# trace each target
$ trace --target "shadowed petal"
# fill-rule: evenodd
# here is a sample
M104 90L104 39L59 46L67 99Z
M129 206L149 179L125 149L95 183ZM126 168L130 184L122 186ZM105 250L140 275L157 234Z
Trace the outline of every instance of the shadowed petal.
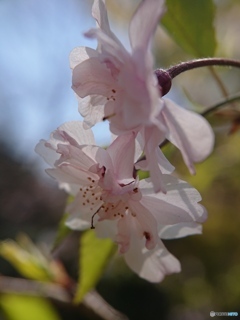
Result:
M162 239L175 239L185 237L190 235L201 234L202 232L202 225L199 224L195 222L186 223L184 222L175 225L165 226L160 227L159 230L159 237Z
M181 271L181 267L179 262L174 256L169 253L161 241L160 240L158 244L155 249L148 251L144 246L144 241L140 241L136 238L132 238L130 248L124 256L126 262L128 266L142 278L154 283L162 281L166 274L177 273Z

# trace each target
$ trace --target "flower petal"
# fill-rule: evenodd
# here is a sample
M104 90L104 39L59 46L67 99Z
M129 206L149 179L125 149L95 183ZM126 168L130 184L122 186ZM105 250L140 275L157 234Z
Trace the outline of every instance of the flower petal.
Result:
M85 96L94 94L101 95L106 97L111 96L111 92L114 87L114 80L110 72L104 64L100 62L98 58L91 58L84 61L78 65L73 69L72 83L72 87L76 94L82 98L86 97Z
M183 222L190 222L194 219L189 215L189 213L176 205L178 204L173 203L169 203L165 201L164 200L165 197L161 197L164 199L160 199L156 197L147 196L143 196L141 200L141 202L153 215L158 223L164 225L170 225Z
M160 227L159 232L159 237L162 239L176 239L184 237L191 235L197 234L201 234L202 232L202 226L199 224L194 222L188 223L183 222L185 223L180 223L175 225L165 226Z
M154 129L156 128L148 127L150 128L145 128L143 136L144 144L145 142L144 148L144 152L146 156L146 160L147 166L150 172L150 177L154 187L154 189L156 193L160 191L164 193L166 192L165 186L164 186L163 182L161 168L160 170L159 163L159 153L158 148L159 150L159 143L163 140L163 136L161 136L161 132L157 130ZM158 135L156 134L159 133Z
M96 38L101 45L102 57L103 61L106 60L110 61L118 70L130 57L130 55L124 47L120 42L121 41L117 41L105 33L100 29L92 29L85 33L86 38L87 37L92 38Z
M158 237L157 222L155 218L149 210L138 201L129 200L128 203L130 210L132 214L132 222L137 233L139 238L145 238L146 242L146 247L149 249L153 249L158 241Z
M50 166L54 166L55 161L57 161L58 160L60 156L54 149L55 148L51 148L49 144L48 144L46 140L40 140L38 144L37 144L35 148L35 152L41 156Z
M165 194L159 193L157 194L153 193L151 182L149 179L141 180L139 183L140 188L143 195L148 196L154 197L162 200L170 204L173 204L179 208L180 208L187 212L192 218L192 220L201 223L205 221L207 217L207 213L205 208L200 204L197 203L202 199L198 191L186 182L182 180L176 178L170 175L163 175L162 177L164 186L165 185L167 193Z
M98 52L95 50L91 48L85 47L75 47L71 52L69 57L70 61L70 68L72 69L82 62L90 58L96 57L98 56Z
M83 125L84 129L88 129L90 128L98 122L102 121L104 117L104 106L106 102L106 97L98 95L91 95L83 98L81 98L77 96L78 102L78 110L84 119Z
M177 105L171 100L165 99L165 107L162 111L162 115L163 115L167 125L169 132L166 137L182 152L183 158L191 173L196 173L192 162L199 162L204 160L212 151L214 143L214 135L211 127L205 119L200 115L182 108Z
M160 241L155 249L151 250L147 250L144 246L144 242L132 237L131 242L129 249L124 256L126 262L128 266L142 278L154 283L162 281L166 274L177 273L181 271L181 267L179 262L174 256L169 253L161 241Z
M82 185L90 185L91 183L88 178L96 179L100 178L97 175L88 171L87 172L80 169L81 168L76 168L67 164L61 164L56 168L50 169L46 169L46 171L50 176L54 178L59 182Z
M67 145L71 144L77 146L83 144L95 144L94 136L91 130L87 130L83 129L83 123L79 121L70 121L72 122L67 122L63 124L56 130L51 133L50 137L47 141L43 140L40 141L35 148L35 151L41 156L42 156L45 161L52 166L54 166L54 163L60 158L60 154L57 152L59 144L63 145Z
M90 191L86 191L86 193L80 191L73 201L67 206L66 211L70 214L66 222L66 223L71 229L78 230L83 230L90 227L94 221L94 217L96 213L99 209L103 203L100 199L98 187ZM85 184L82 186L86 186Z
M110 31L110 29L107 12L105 5L105 1L103 0L95 0L92 7L92 15L95 19L99 27L107 33L111 32Z
M59 133L60 132L66 132L68 136L69 136L75 140L78 145L83 145L87 144L91 145L95 145L95 141L94 136L92 130L89 129L89 130L84 129L83 124L83 122L79 121L71 121L63 124L57 129Z
M111 144L108 148L107 150L112 160L113 165L116 176L119 181L126 179L130 179L133 180L134 157L135 151L135 135L132 133L128 134L125 134L117 137Z
M159 22L160 16L164 14L165 11L164 6L164 0L149 0L147 1L142 1L134 15L131 21L129 31L129 35L132 48L140 47L147 48L149 47L149 43L153 36L157 26Z

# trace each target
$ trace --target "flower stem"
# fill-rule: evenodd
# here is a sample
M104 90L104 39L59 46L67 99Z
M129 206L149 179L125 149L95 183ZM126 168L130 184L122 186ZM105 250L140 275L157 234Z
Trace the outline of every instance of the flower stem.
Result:
M228 97L228 93L226 88L224 84L219 76L215 70L211 65L209 68L209 70L211 74L215 80L220 90L223 95L223 97L227 99Z
M178 75L186 71L201 67L210 66L223 66L236 67L240 68L240 61L238 60L219 58L205 58L201 59L191 60L187 62L183 62L172 67L171 67L165 71L170 75L171 79L175 78Z
M216 74L212 67L215 66L221 66L236 67L240 68L240 60L227 59L223 58L204 58L202 59L198 59L180 63L165 70L163 69L156 69L155 72L158 82L158 86L162 97L169 92L171 88L172 83L172 79L184 72L187 71L205 66L210 67L211 72L218 84L225 98L227 98L227 93L225 88L218 76Z
M226 105L227 104L240 100L240 93L237 94L232 96L212 106L208 108L204 111L201 113L200 114L205 117L206 116L211 113L215 111L221 107Z

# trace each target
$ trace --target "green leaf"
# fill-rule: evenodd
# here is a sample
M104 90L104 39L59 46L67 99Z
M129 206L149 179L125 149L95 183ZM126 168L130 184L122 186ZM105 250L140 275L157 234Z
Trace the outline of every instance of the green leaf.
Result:
M90 230L83 233L81 238L80 247L79 279L77 291L75 297L75 302L79 303L88 291L95 287L102 274L107 263L110 257L114 253L115 244L109 239L103 239L97 238L94 230Z
M215 12L215 6L212 0L166 0L167 11L161 21L163 26L165 27L171 36L182 49L188 53L196 57L204 57L213 56L216 48L216 44L215 31L213 23Z
M17 238L17 242L9 239L4 241L0 242L0 256L1 256L14 266L17 271L23 276L29 279L49 282L64 283L68 281L68 277L63 267L59 262L54 260L43 252L24 234L20 234Z
M56 312L53 308L50 303L45 300L41 298L30 296L11 294L1 294L0 305L7 317L7 319L12 320L60 320Z
M31 279L45 281L49 281L51 278L50 272L48 270L48 263L47 261L36 248L36 253L30 252L25 248L22 248L19 244L12 240L7 240L0 243L0 255L12 264L18 271L21 274L25 277Z

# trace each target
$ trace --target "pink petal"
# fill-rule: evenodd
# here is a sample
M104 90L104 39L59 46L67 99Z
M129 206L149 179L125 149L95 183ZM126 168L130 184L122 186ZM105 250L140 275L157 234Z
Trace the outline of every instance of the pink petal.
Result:
M69 57L70 61L70 68L72 69L82 62L90 58L96 57L98 56L98 52L96 50L86 47L75 47L71 52Z
M163 139L159 130L155 130L155 128L149 127L144 130L144 141L145 145L144 152L146 156L147 162L147 166L150 172L150 176L156 193L160 191L164 193L166 192L162 177L162 173L159 166L159 155L158 146L159 144Z
M58 166L64 163L66 163L85 171L89 170L89 168L95 164L96 164L96 161L95 161L82 150L71 145L69 145L59 144L58 147L57 152L61 154L61 157L55 162L55 166Z
M159 241L158 246L153 250L147 250L144 246L144 242L140 241L136 238L132 238L131 243L129 250L125 253L124 257L126 262L128 266L142 278L154 283L162 281L166 274L177 273L181 271L181 267L179 262L174 256L169 253L161 241Z
M69 216L66 222L66 225L70 228L74 230L83 230L88 229L91 227L92 223L92 219L94 215L100 207L102 204L102 200L101 202L98 196L99 200L95 201L95 196L93 196L91 201L89 202L84 198L82 193L80 193L75 197L74 201L67 206L66 210L69 214Z
M95 141L93 133L90 129L88 130L84 129L83 124L83 122L77 121L71 121L65 123L58 128L58 131L62 132L66 132L68 136L69 136L75 140L78 145L83 145L87 144L91 145L95 145Z
M128 179L132 179L133 177L134 160L135 148L135 135L132 133L128 134L124 134L118 137L111 144L108 148L107 150L112 160L113 165L114 167L114 171L118 180Z
M183 158L191 173L195 173L193 162L199 162L204 160L212 151L214 143L214 135L211 127L205 119L200 115L182 108L177 105L173 102L171 100L165 99L165 107L162 111L167 126L170 132L167 135L167 139L171 141L175 145L179 148L182 153Z
M103 61L107 61L107 60L113 64L117 69L120 69L123 64L130 58L130 55L119 41L117 41L105 33L100 29L92 29L85 33L86 38L87 37L92 38L96 38L101 46L102 55Z
M100 62L98 58L91 58L84 61L75 67L73 70L72 87L76 94L82 98L88 95L96 94L97 95L101 95L107 97L112 95L111 90L114 89L114 80L110 72L105 65Z
M160 17L165 12L164 5L164 0L148 0L146 1L142 1L134 15L131 21L129 30L129 34L132 48L141 47L148 49L149 43L153 36L159 22Z
M141 202L153 215L158 223L164 225L170 225L183 222L190 222L194 219L189 215L189 213L179 207L174 203L171 204L165 201L156 197L147 196L143 196L141 200Z
M110 29L107 12L105 5L105 1L103 0L95 0L92 7L92 16L94 17L97 22L98 26L102 29L108 34L110 33Z
M130 210L133 215L132 220L135 226L135 228L139 238L145 238L146 242L146 246L148 249L152 249L155 247L158 240L157 222L154 216L150 213L148 209L142 205L139 201L135 201L129 200L128 203Z
M159 237L162 239L176 239L184 237L191 235L200 234L202 233L202 227L200 224L193 222L187 223L183 222L185 223L181 223L174 225L166 226L162 226L159 230Z
M93 180L97 180L99 178L97 175L90 172L86 172L72 166L65 164L63 164L58 167L53 169L46 169L46 171L50 176L54 178L59 182L74 184L79 185L90 185L89 178L88 180L89 177L93 179Z
M54 166L55 161L59 159L60 155L56 153L56 152L53 147L52 149L49 145L46 140L40 140L40 142L36 145L35 150L35 152L41 156L50 166Z
M89 95L91 96L87 96L84 98L79 98L77 95L78 101L78 110L84 119L83 126L84 129L88 129L90 128L97 123L103 120L105 114L104 113L104 105L106 102L106 97L105 97L98 95Z
M192 218L192 220L201 223L205 221L207 217L207 213L205 208L200 204L197 203L202 199L198 191L191 186L186 182L176 178L170 175L163 175L162 177L164 186L165 185L167 193L165 194L160 193L156 194L153 192L151 183L149 179L141 180L139 186L143 195L154 197L164 201L171 205L173 204L177 207L187 212Z
M118 232L115 238L115 240L118 244L120 246L119 251L119 252L123 254L128 251L130 243L131 235L131 220L128 215L127 217L126 214L124 217L119 219L118 224Z
M59 144L64 145L69 145L70 143L76 146L82 144L95 144L94 136L91 130L87 130L83 129L83 123L78 121L68 122L63 124L56 130L52 132L48 141L42 140L36 146L35 150L39 155L43 157L46 162L52 166L54 166L55 161L57 161L60 157L59 153L56 152Z

